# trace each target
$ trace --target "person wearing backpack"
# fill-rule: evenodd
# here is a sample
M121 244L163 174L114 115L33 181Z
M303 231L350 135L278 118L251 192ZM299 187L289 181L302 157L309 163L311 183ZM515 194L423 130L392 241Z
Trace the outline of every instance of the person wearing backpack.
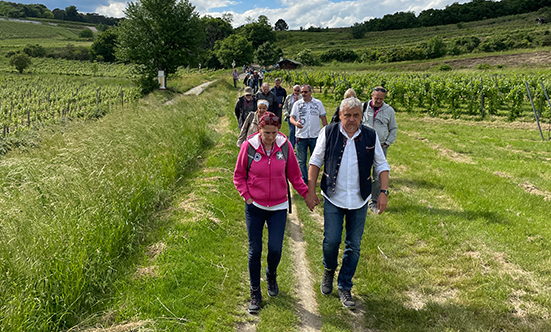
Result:
M265 223L268 229L268 246L266 276L268 296L274 297L278 295L279 289L277 282L277 268L281 258L283 241L287 216L287 210L290 205L288 197L288 179L301 196L306 197L309 189L303 181L296 157L286 136L279 131L281 124L278 117L273 113L265 111L258 123L259 133L249 137L241 146L234 173L233 181L237 190L246 202L245 213L249 247L248 263L249 271L251 300L248 309L249 313L259 313L262 299L260 283L261 275L262 235Z

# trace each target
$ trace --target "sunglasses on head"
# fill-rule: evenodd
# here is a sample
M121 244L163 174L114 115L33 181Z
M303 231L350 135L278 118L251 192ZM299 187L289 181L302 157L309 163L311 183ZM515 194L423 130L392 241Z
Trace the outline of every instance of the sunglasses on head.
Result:
M388 90L387 90L383 88L376 88L372 90L374 91L386 93Z
M279 118L276 116L272 116L268 117L264 118L264 119L267 123L270 122L274 122L279 123Z

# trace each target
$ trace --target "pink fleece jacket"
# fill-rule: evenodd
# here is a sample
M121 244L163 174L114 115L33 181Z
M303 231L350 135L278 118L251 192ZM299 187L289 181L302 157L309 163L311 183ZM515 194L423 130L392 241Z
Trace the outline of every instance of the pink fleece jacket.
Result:
M263 206L269 207L284 203L287 199L287 186L285 172L285 162L281 147L288 138L280 132L276 137L274 150L269 158L261 145L260 133L256 133L248 138L241 146L237 161L233 179L236 188L242 197L246 200L252 197L253 201ZM308 191L307 185L303 181L296 157L290 143L288 146L289 150L287 164L287 177L295 189L301 196L305 197ZM249 144L255 148L256 152L247 177L248 148Z

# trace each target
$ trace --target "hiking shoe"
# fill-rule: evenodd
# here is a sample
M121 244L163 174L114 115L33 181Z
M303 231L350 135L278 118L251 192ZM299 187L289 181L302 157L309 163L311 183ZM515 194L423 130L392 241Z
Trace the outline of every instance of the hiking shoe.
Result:
M276 297L279 293L279 289L277 281L277 273L271 274L267 272L266 273L267 285L268 295L271 297Z
M368 206L371 211L376 214L379 214L379 209L377 207L377 203L375 202L370 202Z
M328 295L332 292L333 288L333 282L335 271L327 270L329 269L324 269L324 273L321 284L321 290L322 294L327 295Z
M344 307L350 309L355 309L356 305L356 304L352 297L350 290L338 289L339 297Z
M256 288L251 288L250 290L251 296L251 300L249 305L248 308L249 313L253 314L257 314L260 310L261 300L262 302L262 297L260 287Z

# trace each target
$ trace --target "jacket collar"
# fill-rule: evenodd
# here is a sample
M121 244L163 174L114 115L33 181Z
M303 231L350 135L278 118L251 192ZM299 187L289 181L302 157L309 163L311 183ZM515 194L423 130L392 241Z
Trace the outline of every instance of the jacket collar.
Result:
M256 150L260 148L261 141L260 138L260 133L258 132L248 137L248 141L255 149ZM280 147L284 144L287 139L285 135L280 132L278 132L275 142L277 147L282 148Z

